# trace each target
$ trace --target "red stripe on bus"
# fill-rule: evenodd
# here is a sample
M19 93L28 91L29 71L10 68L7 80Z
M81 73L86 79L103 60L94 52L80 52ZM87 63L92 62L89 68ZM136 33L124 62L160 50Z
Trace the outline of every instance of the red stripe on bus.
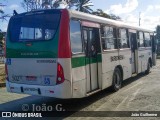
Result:
M67 10L62 10L61 18L60 27L59 43L58 48L58 58L70 58L71 56L71 52L70 41L69 26L69 14Z

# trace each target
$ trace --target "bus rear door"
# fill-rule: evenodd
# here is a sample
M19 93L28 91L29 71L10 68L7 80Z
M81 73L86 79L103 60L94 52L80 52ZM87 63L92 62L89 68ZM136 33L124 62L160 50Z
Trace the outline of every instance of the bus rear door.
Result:
M96 28L83 26L83 36L84 46L86 57L86 71L87 79L86 77L87 81L87 93L91 92L98 89L99 88L98 81L98 52L100 47L99 40L99 28Z
M131 50L132 54L131 52L132 56L131 60L132 66L132 74L136 73L136 68L138 67L136 63L137 62L136 59L136 55L137 45L136 32L135 30L129 30L129 37L131 44Z

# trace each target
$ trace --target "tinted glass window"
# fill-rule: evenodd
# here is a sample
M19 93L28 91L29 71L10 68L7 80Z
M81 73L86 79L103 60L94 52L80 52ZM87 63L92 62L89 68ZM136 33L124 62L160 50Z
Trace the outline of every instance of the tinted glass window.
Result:
M120 29L120 33L119 31L120 35L120 48L129 48L129 40L127 36L127 30L125 29Z
M145 41L144 39L145 47L150 47L151 46L151 42L150 35L149 33L144 33Z
M104 50L115 49L116 49L116 29L112 27L108 26L105 26L103 30L101 31L103 31L102 36L102 45Z
M81 33L80 22L78 21L71 20L70 23L70 34L71 44L72 52L75 53L81 53L82 51L82 46Z
M12 18L11 17L10 28L11 41L30 41L45 40L49 40L53 38L58 28L60 19L60 14L56 13L46 13L41 14L28 15L20 16L16 16Z

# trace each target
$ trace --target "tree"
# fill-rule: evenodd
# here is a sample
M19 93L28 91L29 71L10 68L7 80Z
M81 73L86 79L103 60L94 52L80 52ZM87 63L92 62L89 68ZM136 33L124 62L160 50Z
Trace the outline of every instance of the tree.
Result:
M4 14L4 12L1 8L0 10L0 14ZM0 4L0 8L4 7L5 5L4 6L1 2Z
M121 20L121 18L120 17L113 14L110 14L110 18L114 20Z
M0 13L3 14L5 12L2 10L0 10Z
M110 15L104 12L103 11L102 9L98 9L95 11L94 11L89 7L93 6L92 2L89 0L24 0L22 3L23 8L27 10L28 11L29 11L37 9L46 9L53 8L55 9L60 8L64 8L73 9L71 8L75 7L75 10L83 12L92 14L103 17L116 20L121 20L121 18L120 17L113 14L110 14Z
M109 15L105 13L104 13L102 9L97 9L97 10L92 12L92 14L102 17L109 18L110 19L111 18L110 15Z
M93 6L92 2L89 0L78 0L78 2L74 2L76 3L72 2L71 0L72 4L74 3L77 8L76 10L79 11L87 13L91 13L94 11L89 7Z
M2 49L4 48L4 39L5 33L1 31L0 32L0 50L2 53Z
M102 17L111 19L116 20L121 20L121 18L120 17L113 14L108 14L102 11L104 10L101 9L97 9L97 10L92 12L92 14Z
M9 14L5 14L3 10L1 9L5 6L7 6L1 3L0 4L0 9L1 7L0 12L0 19L4 20L8 20L6 18L11 16ZM6 0L4 0L4 1L5 1Z
M73 7L76 7L76 10L79 11L88 13L92 13L93 10L89 7L93 6L92 2L89 0L23 0L23 2L21 4L23 8L27 11L29 11L37 9L41 9L56 8L54 9L59 8L67 8L69 9Z
M23 2L21 4L23 8L27 11L29 11L37 9L41 9L42 8L42 4L41 0L23 0Z
M4 11L1 9L5 6L7 6L1 3L0 4L0 14L4 14ZM4 1L5 1L6 0L4 0Z
M3 38L3 34L1 30L0 33L0 42Z

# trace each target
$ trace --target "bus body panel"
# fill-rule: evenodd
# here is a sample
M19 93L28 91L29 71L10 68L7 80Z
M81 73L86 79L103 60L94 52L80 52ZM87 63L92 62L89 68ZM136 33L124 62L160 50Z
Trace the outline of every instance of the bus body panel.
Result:
M60 98L64 98L64 99L68 98L72 98L72 93L70 87L71 89L71 85L70 81L66 81L65 79L65 82L61 84L53 86L47 86L33 85L21 84L13 83L6 81L6 85L8 93L9 92L23 94L27 94L41 96L51 97ZM23 91L20 89L23 88Z
M124 80L131 77L132 75L132 63L131 65L132 61L131 54L131 49L129 48L125 49L120 49L119 54L120 57L122 57L120 61L120 64L123 70L123 80Z
M87 76L85 66L81 66L81 67L72 68L72 74L73 88L73 98L80 98L85 97L87 92L86 93L87 89L86 83L87 85L86 80L86 74Z
M145 72L143 71L147 70L147 67L149 59L150 57L152 60L152 52L151 48L139 48L138 51L138 73Z
M119 65L119 60L116 60L116 56L118 56L118 50L114 50L112 51L104 51L102 54L102 89L104 89L112 85L112 79L114 71L114 69L117 68L115 67Z
M70 48L69 44L70 44L68 34L69 24L66 22L69 21L69 14L67 10L42 10L42 12L38 11L34 11L30 13L26 13L15 16L12 17L10 21L7 34L6 47L6 66L8 74L7 83L7 90L11 92L16 92L20 93L37 95L46 96L50 96L60 98L72 98L72 94L71 63L70 55L69 54ZM13 35L13 31L11 31L13 27L17 27L12 23L17 22L16 19L20 21L24 21L21 27L21 22L17 29L21 30L20 34L16 39ZM34 20L30 21L29 19L28 22L36 21L34 19L39 19L38 24L33 24L27 23L24 19L25 17L29 17ZM42 28L42 24L39 23L45 20L48 20L45 24ZM48 18L47 14L53 14L53 17ZM27 32L38 32L34 34L30 33L29 35ZM60 81L64 76L64 81ZM60 21L59 19L59 14L61 14ZM45 35L45 37L41 38L39 37ZM57 19L54 14L58 16ZM67 29L63 29L64 26ZM31 30L35 28L35 31ZM18 32L14 33L18 35ZM62 70L59 73L58 70ZM61 78L59 78L58 73L60 76ZM42 15L44 17L39 17ZM45 30L45 34L44 32L43 28ZM46 93L46 91L49 92L50 93ZM49 30L54 29L56 30ZM25 35L28 34L28 36ZM51 37L48 36L53 36ZM63 77L62 75L63 72Z
M56 85L57 73L57 69L53 69L53 68L57 68L57 59L49 58L37 58L39 59L33 58L7 58L8 64L7 62L8 74L9 72L8 77L9 81L14 83L25 84L38 85L51 86Z
M6 83L7 89L10 92L25 94L54 97L59 98L80 98L85 97L89 94L97 90L101 90L106 88L112 85L112 81L115 68L118 66L122 67L123 79L124 80L132 76L132 54L131 49L122 49L102 50L101 29L99 28L105 25L112 25L120 28L124 27L127 29L144 30L138 27L128 25L121 22L110 20L103 18L83 13L77 12L72 11L64 9L65 10L43 10L46 11L57 11L62 13L61 18L60 24L54 36L51 40L41 41L31 42L33 41L17 42L11 42L10 29L7 33L6 50L6 63L8 71L8 78ZM70 26L69 22L72 18L80 22L81 27L84 27L88 31L88 37L92 35L89 32L94 31L98 36L95 37L99 43L94 44L99 47L100 51L97 52L96 56L89 55L91 45L88 45L87 52L85 47L83 38L82 37L83 49L84 49L81 54L73 54L71 46ZM150 48L146 48L142 49L140 48L135 50L135 54L136 74L147 70L147 65L149 57L152 59L152 52ZM62 78L64 77L64 81L62 83L58 83L58 75ZM93 43L92 39L88 42ZM83 30L81 28L81 33ZM60 70L60 72L57 71Z
M53 76L53 73L57 73L56 72L54 68L57 68L57 64L54 65L50 64L46 65L45 63L44 65L39 67L39 65L35 66L37 64L24 64L26 61L27 60L20 59L16 60L14 59L12 63L13 64L13 68L12 66L8 66L8 72L10 73L19 74L16 76L11 76L11 80L14 77L19 78L17 77L21 72L21 77L22 76L25 76L23 80L22 78L20 83L20 78L18 83L18 81L11 82L13 81L7 81L6 83L8 92L12 92L24 94L29 94L42 96L46 96L60 98L72 98L72 91L71 66L71 59L69 58L63 59L59 58L58 60L57 58L57 62L62 65L63 69L65 74L64 75L65 79L63 83L59 84L55 84L55 81L57 81L51 78L56 76L57 75ZM40 74L41 72L41 76L39 77L33 82L33 76L29 79L31 80L26 80L26 75L25 77L26 73L28 76L35 75L34 72ZM24 71L22 70L17 68L15 69L14 68L16 65L16 67L20 66L26 70ZM22 64L15 64L20 61L22 63L23 63L23 66L21 66ZM10 72L13 70L20 70L23 71L22 72L19 71ZM39 68L45 68L45 70L43 71ZM35 60L31 60L29 61L34 61L35 63ZM10 79L10 75L12 74L8 74ZM25 75L22 75L22 73L23 72L24 72L23 74ZM27 70L29 73L27 74ZM54 81L54 84L50 84L53 83ZM13 62L16 61L15 63ZM48 74L50 73L51 75ZM39 92L40 90L40 94ZM33 67L30 67L31 66ZM34 69L35 68L37 69ZM46 79L47 78L49 79ZM46 80L48 81L45 81ZM41 84L38 84L39 83Z

